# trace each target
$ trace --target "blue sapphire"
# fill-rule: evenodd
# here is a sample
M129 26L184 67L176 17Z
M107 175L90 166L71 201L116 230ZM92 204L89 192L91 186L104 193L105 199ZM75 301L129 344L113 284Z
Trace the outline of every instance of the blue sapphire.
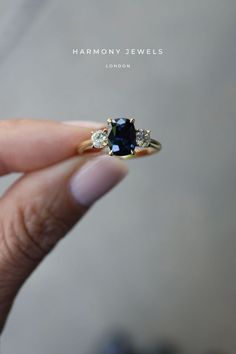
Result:
M122 156L124 156L132 154L135 148L136 144L136 131L133 122L126 118L118 118L116 119L112 119L110 123L109 124L108 141L108 145L113 155Z

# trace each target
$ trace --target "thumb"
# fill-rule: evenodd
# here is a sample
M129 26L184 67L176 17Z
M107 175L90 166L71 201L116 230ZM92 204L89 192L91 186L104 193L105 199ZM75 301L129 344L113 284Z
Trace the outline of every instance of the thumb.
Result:
M107 192L127 174L127 167L120 159L102 156L87 160L82 157L76 157L47 168L29 173L18 180L6 193L0 201L0 322L0 328L2 327L15 296L23 283L37 265L54 246L73 226L85 213L93 203Z

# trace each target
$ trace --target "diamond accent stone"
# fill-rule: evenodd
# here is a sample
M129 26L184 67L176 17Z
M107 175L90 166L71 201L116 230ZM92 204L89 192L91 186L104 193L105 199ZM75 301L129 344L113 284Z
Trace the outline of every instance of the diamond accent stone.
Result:
M136 132L136 140L137 146L142 147L148 147L150 144L151 139L150 135L150 131L143 129L138 129Z
M94 132L91 137L92 143L93 143L93 147L98 148L102 148L106 146L108 142L108 137L107 133L101 130L97 130L99 131Z

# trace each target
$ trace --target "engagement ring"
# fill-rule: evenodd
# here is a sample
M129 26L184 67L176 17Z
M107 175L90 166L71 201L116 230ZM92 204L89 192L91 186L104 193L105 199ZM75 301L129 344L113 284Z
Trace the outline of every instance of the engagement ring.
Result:
M151 138L150 130L142 129L136 129L134 124L136 120L125 118L121 118L111 119L111 118L107 120L107 127L96 131L91 133L91 139L85 141L81 143L78 147L78 153L82 154L86 152L94 152L99 151L103 149L111 156L118 156L122 158L127 159L133 157L139 157L159 152L161 149L161 143Z

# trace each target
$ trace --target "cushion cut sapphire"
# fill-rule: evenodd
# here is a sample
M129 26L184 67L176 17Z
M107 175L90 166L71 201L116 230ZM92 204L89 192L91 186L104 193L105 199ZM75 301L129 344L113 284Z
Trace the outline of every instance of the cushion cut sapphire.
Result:
M136 131L133 122L126 118L119 118L115 119L112 119L110 123L109 124L108 141L108 145L112 153L113 154L119 156L124 156L132 154L135 148L136 144Z

